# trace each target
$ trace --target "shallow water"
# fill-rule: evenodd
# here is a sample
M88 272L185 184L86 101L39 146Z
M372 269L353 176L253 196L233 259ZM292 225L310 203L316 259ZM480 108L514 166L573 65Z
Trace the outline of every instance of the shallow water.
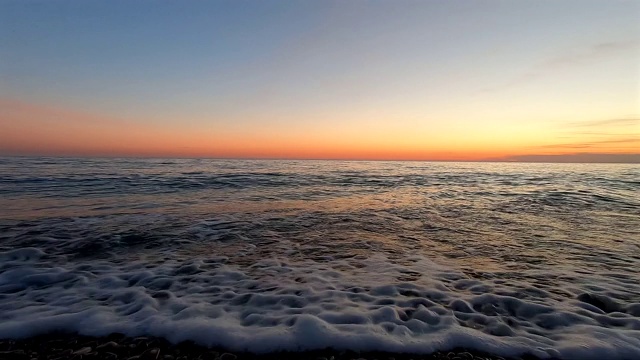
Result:
M342 349L429 352L463 346L505 356L529 353L542 357L640 359L640 167L636 165L298 161L0 158L0 337L22 337L55 330L77 331L92 336L118 331L133 335L146 334L258 352L332 347Z

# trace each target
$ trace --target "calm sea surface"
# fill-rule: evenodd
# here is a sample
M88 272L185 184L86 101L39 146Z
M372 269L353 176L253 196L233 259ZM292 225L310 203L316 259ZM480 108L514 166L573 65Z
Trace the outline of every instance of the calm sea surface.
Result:
M259 352L331 347L344 349L429 352L463 346L506 356L532 353L540 357L640 359L640 165L476 163L109 159L0 158L0 337L22 337L60 329L98 336L116 331L132 335L147 334Z

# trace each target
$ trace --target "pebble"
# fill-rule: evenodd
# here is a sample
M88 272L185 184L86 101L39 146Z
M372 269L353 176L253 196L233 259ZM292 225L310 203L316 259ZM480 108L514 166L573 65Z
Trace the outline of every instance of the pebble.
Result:
M0 359L13 360L28 360L31 358L22 350L14 350L10 351L6 351L0 352Z
M149 337L128 338L120 334L114 334L106 337L96 338L77 335L47 335L21 340L0 340L0 360L183 360L272 360L276 359L287 360L300 360L304 359L325 360L373 360L377 359L388 360L405 360L409 359L424 360L505 360L500 357L459 349L448 352L439 352L423 356L404 354L322 350L305 353L284 353L275 357L268 354L264 356L242 353L218 352L216 348L210 349L189 342L173 345L164 339ZM534 357L526 357L527 360L538 360Z
M120 347L120 346L117 342L113 341L109 341L109 342L104 343L97 346L96 349L115 349Z
M70 349L67 349L63 350L60 354L60 355L65 356L70 356L73 352L74 351Z
M104 358L106 359L104 360L114 360L118 359L118 355L114 353L110 352L105 352Z
M202 360L214 360L218 359L218 353L214 351L209 351L211 352L207 352L201 355L199 359Z
M238 357L236 355L229 353L224 353L217 359L222 360L234 360Z
M160 349L158 348L153 348L146 351L146 352L141 355L144 359L154 360L157 359L160 353Z
M92 348L90 347L84 347L80 349L73 352L73 355L86 355L92 352Z

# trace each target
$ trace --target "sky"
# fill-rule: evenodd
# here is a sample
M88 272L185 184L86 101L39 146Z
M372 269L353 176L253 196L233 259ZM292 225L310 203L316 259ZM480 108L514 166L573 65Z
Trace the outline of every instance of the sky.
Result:
M611 161L640 162L640 1L589 0L349 1L98 1L90 0L64 1L0 0L0 155L193 157L409 160Z

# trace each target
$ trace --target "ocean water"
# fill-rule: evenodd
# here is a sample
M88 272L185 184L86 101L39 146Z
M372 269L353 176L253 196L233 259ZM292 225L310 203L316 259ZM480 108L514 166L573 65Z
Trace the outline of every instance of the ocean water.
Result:
M327 348L428 353L462 346L505 356L526 354L569 359L640 359L640 169L639 165L297 161L0 158L0 338L23 337L54 331L68 331L97 336L119 331L133 336L145 334L257 352Z

